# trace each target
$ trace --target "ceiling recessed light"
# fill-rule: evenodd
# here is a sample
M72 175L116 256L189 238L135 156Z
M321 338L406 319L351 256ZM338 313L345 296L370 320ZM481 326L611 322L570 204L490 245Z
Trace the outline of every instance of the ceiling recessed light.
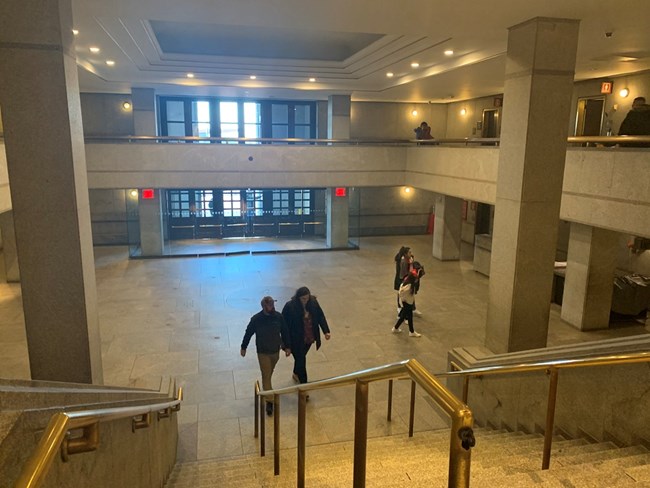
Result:
M113 60L106 60L106 64L109 66L113 66L115 65L115 61Z
M316 78L311 77L310 79L309 77L309 82L316 82Z
M411 65L412 68L417 68L419 67L419 63L417 62L412 62Z
M94 46L90 46L92 47L89 47L89 50L93 53L98 53L100 52L100 48Z
M444 53L446 56L452 56L454 53L454 51L450 49L447 50L445 50Z
M192 73L187 73L187 78L193 78L196 76Z
M72 29L73 36L74 34L75 36L79 34L79 30L75 29Z
M255 75L251 75L248 77L252 80L254 80L258 77Z
M394 76L394 73L392 72L388 72L387 71L386 76L390 78Z

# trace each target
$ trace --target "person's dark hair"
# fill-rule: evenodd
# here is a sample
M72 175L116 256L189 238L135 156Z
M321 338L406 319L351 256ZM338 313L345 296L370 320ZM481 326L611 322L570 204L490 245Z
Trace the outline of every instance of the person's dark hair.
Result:
M397 262L399 262L400 261L402 257L406 255L410 249L410 247L404 246L403 245L393 259Z
M645 104L646 102L646 98L641 96L642 97L637 97L633 100L633 104L637 102L639 102Z
M297 289L292 299L296 300L303 296L307 295L311 295L311 293L308 287L304 286Z

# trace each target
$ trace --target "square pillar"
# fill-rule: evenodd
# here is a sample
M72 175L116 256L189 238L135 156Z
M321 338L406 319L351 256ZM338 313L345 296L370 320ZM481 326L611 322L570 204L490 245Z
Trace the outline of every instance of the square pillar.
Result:
M140 189L139 204L140 237L141 256L162 256L164 252L163 225L162 205L163 201L163 192L159 189L153 189L153 198L144 198Z
M619 234L615 232L577 223L571 223L564 291L562 302L561 318L581 330L591 330L608 328L612 301L613 283Z
M0 214L0 231L2 235L3 252L5 268L6 281L9 283L16 283L20 282L20 275L14 226L13 212L12 210Z
M329 248L339 248L348 247L349 229L349 197L346 190L345 196L336 196L334 188L326 188L326 211L327 215L326 234L326 246Z
M328 139L350 139L350 121L351 99L350 95L330 95L328 98Z
M101 384L103 380L88 189L78 81L72 29L71 1L24 2L19 0L4 0L2 26L0 30L0 95L17 252L20 263L21 284L31 379Z
M460 198L443 195L436 197L435 212L435 221L433 233L433 243L432 256L440 260L460 260L460 251L462 228L462 210L463 200Z
M546 346L555 254L566 149L566 142L572 95L579 26L578 20L536 18L510 28L508 40L503 111L491 260L486 335L486 346L496 353L539 348Z

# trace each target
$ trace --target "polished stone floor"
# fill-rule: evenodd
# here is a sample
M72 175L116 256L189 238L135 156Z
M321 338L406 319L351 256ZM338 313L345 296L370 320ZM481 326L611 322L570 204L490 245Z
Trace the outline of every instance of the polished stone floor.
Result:
M297 288L306 284L319 299L332 329L332 338L318 351L310 351L308 358L310 381L415 357L433 372L445 370L447 350L459 346L482 345L484 340L488 279L472 270L471 247L466 247L462 261L442 262L431 257L431 236L361 238L361 250L256 254L165 259L129 260L127 247L95 247L96 274L105 384L157 387L162 376L174 376L185 389L185 399L180 415L179 459L188 460L231 456L254 451L253 426L253 390L259 371L253 345L244 359L238 353L248 318L259 310L259 299L266 294L277 298L279 310ZM393 257L400 245L410 245L427 270L416 302L423 315L414 319L422 338L410 338L407 333L391 334L390 330L395 321L395 293L392 288L394 268ZM19 284L0 284L0 378L30 378ZM314 392L308 405L308 445L353 438L354 391L350 388ZM407 431L409 382L399 381L396 385L392 423L386 423L386 382L371 384L369 436ZM552 305L549 327L549 346L650 332L642 324L583 334L559 319L559 306ZM296 425L296 398L282 399L281 447L295 447ZM445 426L446 422L419 391L416 404L416 430ZM274 377L274 387L291 386L292 358L280 358Z

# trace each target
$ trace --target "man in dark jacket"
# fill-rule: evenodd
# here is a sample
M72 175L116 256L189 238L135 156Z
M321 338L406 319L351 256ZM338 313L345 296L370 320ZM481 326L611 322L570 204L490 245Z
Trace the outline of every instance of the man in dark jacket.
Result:
M279 349L284 350L286 356L291 355L289 331L282 315L275 311L274 300L271 296L266 296L261 300L262 311L252 316L246 330L241 346L240 355L244 357L251 338L255 333L258 359L262 377L262 390L273 390L271 380L274 369L279 359ZM273 403L267 400L266 407L267 416L273 414Z
M634 99L632 106L632 110L629 111L621 125L619 131L619 135L650 135L650 105L647 105L644 97L638 97ZM624 143L620 146L633 147L648 147L650 144L644 143Z

